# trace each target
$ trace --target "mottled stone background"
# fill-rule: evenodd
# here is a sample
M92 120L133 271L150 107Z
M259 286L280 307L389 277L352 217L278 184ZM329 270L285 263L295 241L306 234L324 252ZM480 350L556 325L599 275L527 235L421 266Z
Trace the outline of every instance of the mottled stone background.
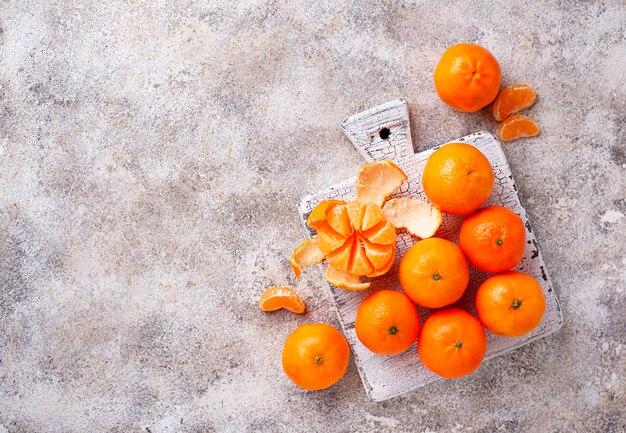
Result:
M596 2L560 1L408 2L396 1L279 1L1 0L0 9L0 432L4 432L397 431L452 432L535 431L625 431L626 316L624 305L626 278L626 4L620 0ZM316 269L295 282L288 263L289 254L303 237L295 203L305 194L353 175L363 161L339 131L339 122L346 116L402 95L410 102L417 151L496 124L487 113L461 114L442 104L432 85L433 68L446 47L460 41L482 43L501 61L505 83L526 82L536 87L540 99L528 112L542 126L541 136L504 145L561 301L566 323L559 333L483 365L475 375L454 381L441 381L385 403L368 402L353 363L344 379L329 390L309 394L294 387L281 371L280 354L284 339L299 323L323 321L337 324L335 313ZM302 318L285 312L262 314L255 301L266 285L293 284L309 308Z

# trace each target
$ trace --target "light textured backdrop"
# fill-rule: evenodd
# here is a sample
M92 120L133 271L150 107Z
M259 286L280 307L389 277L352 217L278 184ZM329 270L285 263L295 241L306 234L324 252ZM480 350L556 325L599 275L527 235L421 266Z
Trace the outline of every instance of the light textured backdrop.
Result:
M623 1L380 2L376 1L80 1L1 0L0 5L0 432L353 431L625 431L626 314L623 305L626 280L626 6ZM432 72L445 47L458 42L475 42L486 46L502 64L505 85L525 81L537 89L538 101L528 112L543 127L541 136L504 145L562 304L566 323L559 333L483 365L473 376L453 381L441 381L396 399L377 404L368 402L353 364L344 379L329 390L310 394L295 388L280 370L280 354L284 338L300 323L322 321L337 324L335 313L314 269L295 282L287 258L303 236L295 205L302 195L353 175L362 161L340 132L339 122L346 116L402 95L410 102L417 151L471 132L497 126L487 113L461 114L442 104L433 88ZM261 313L255 305L260 292L269 284L293 284L309 307L306 316Z

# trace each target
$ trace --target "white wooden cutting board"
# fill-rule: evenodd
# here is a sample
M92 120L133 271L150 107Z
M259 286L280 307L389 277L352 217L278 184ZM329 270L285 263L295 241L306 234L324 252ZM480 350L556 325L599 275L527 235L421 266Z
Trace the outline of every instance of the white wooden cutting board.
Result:
M371 288L361 292L347 291L328 284L322 276L326 264L320 265L321 278L332 294L343 330L351 346L356 364L367 394L374 401L386 400L425 385L439 378L424 367L417 355L415 344L406 352L393 356L376 355L364 347L357 338L354 325L357 310L361 301L376 290L387 289L401 290L397 276L398 264L404 253L417 240L405 233L399 233L397 240L398 253L394 267L384 276L373 280ZM529 334L514 338L497 336L487 331L488 346L485 359L492 358L546 336L560 328L563 321L561 310L528 218L517 193L517 189L506 158L496 137L488 132L478 132L452 141L468 143L475 146L487 157L494 169L495 179L493 191L484 206L493 205L505 206L518 214L524 220L527 230L527 242L525 254L520 264L515 268L532 276L541 284L546 300L546 309L542 322ZM410 178L393 197L418 197L426 200L420 181L423 169L427 159L437 147L417 154L413 154L408 107L404 99L395 100L348 118L342 124L342 129L367 162L388 159L399 165ZM355 196L354 185L355 177L303 198L299 207L303 225L310 211L322 200L331 199L353 200ZM489 274L477 270L470 266L470 281L465 295L455 305L475 314L473 303L476 290ZM444 214L444 221L436 236L456 242L462 217ZM419 307L421 323L429 315L431 310ZM304 225L311 237L315 232Z

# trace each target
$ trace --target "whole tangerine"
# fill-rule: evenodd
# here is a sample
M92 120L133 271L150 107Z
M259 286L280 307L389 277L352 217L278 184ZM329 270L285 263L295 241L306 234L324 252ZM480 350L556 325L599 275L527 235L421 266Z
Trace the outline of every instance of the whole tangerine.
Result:
M459 244L465 255L473 266L483 271L496 273L511 269L519 263L524 254L526 243L526 232L524 224L519 216L512 211L501 206L489 206L481 209L468 217L462 222L459 234Z
M478 318L486 328L497 335L508 336L519 336L528 333L540 323L546 307L545 299L541 287L535 279L529 275L516 271L508 271L491 276L481 284L476 293L475 305Z
M474 44L463 44L455 45L447 49L442 56L435 70L434 81L437 92L445 103L462 112L475 112L491 103L497 97L501 82L501 69L498 62L490 52L481 46Z
M469 273L468 264L460 248L452 242L441 238L434 237L418 241L406 252L399 265L399 281L406 294L417 304L429 308L440 308L456 302L464 293L469 281Z
M485 355L487 344L486 335L481 324L476 318L466 311L458 308L450 308L436 311L426 319L420 330L418 341L418 354L426 368L438 375L447 378L455 378L469 374L479 367Z
M426 195L432 204L445 213L457 215L465 215L473 211L482 205L490 195L494 184L494 174L491 165L486 157L474 146L464 143L451 143L442 146L430 155L426 163L422 176L422 184Z
M336 328L328 324L320 323L302 325L292 332L285 341L282 356L282 362L283 368L288 377L297 385L308 390L319 390L327 388L339 381L344 375L347 369L350 355L350 350L346 339Z
M415 342L419 329L419 317L415 304L404 294L394 290L380 290L367 297L359 306L356 317L355 326L357 336L361 342L371 351L378 354L392 355L404 352Z

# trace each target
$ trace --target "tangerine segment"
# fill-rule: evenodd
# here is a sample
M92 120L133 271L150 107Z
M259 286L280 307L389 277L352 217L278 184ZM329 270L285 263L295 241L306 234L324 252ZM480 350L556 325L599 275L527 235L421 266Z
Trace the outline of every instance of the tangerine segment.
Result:
M384 245L391 245L395 244L396 240L396 229L390 222L386 221L381 221L378 225L364 232L362 232L362 236L368 240L373 243Z
M374 271L374 267L367 257L365 250L357 238L355 243L355 247L354 252L352 259L352 263L349 270L351 274L356 276L367 275Z
M540 132L540 129L536 122L530 118L522 115L517 114L509 117L499 126L497 132L501 140L506 142L514 140L518 138L537 136Z
M390 161L385 160L365 164L359 171L356 182L356 194L357 200L363 203L373 203L381 207L387 197L391 195L402 183L408 179L406 175L400 168Z
M316 237L306 240L291 254L290 262L296 276L298 278L301 274L301 268L311 266L315 264L321 263L325 256L321 250L318 241Z
M441 212L420 199L402 198L390 199L383 207L384 214L387 220L397 228L404 228L411 234L420 238L428 238L434 235L441 225L443 220Z
M347 210L346 205L339 204L334 206L329 209L326 215L326 219L329 225L338 233L344 236L347 236L351 234L353 230L351 226L350 221Z
M306 223L309 227L316 229L326 221L326 215L329 209L337 205L345 204L345 201L339 200L324 200L317 205L308 216Z
M346 272L343 272L329 265L324 274L325 280L336 287L348 290L357 291L364 290L369 288L371 284L370 282L361 283L360 277L352 275Z
M361 226L361 230L365 231L373 227L385 218L385 215L381 207L375 204L368 204L365 209Z
M381 276L387 273L391 268L394 265L396 256L396 249L394 244L392 251L392 254L387 264L382 268L378 270L375 270L366 277L370 278L373 278Z
M346 206L350 222L352 226L355 230L360 231L362 226L362 224L366 209L366 206L358 201L351 201Z
M330 253L338 248L346 242L346 237L336 232L328 223L329 222L324 222L317 230L317 237L320 250L326 255Z
M327 257L329 265L343 272L347 272L351 268L351 264L352 260L355 241L354 236L347 241L340 247L334 251L330 253Z
M301 314L305 312L305 305L301 298L289 287L269 287L261 296L259 300L259 305L262 311L270 312L271 311L275 311L283 308L297 314Z
M372 264L375 270L379 270L385 267L388 263L391 256L392 256L395 249L395 245L382 245L376 244L369 242L366 238L361 238L362 246L368 259Z
M492 111L494 116L497 121L502 121L510 115L533 105L537 96L535 91L529 86L525 84L514 84L503 89L493 103Z

